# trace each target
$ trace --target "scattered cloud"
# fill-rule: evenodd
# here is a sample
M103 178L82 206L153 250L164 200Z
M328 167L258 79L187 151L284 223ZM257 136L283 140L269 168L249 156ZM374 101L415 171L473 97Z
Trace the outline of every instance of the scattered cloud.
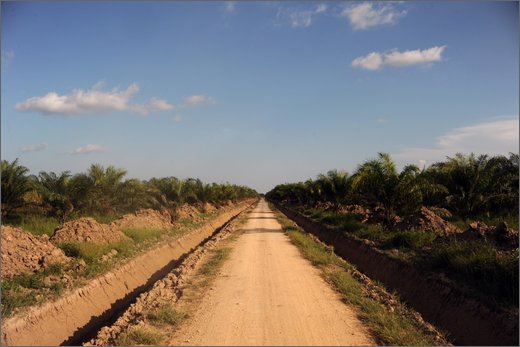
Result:
M97 144L87 144L86 146L77 148L69 153L72 155L76 155L92 153L97 152L104 152L105 150L106 149L102 146Z
M102 91L103 83L99 82L90 89L85 90L81 89L75 89L66 95L60 95L55 92L51 92L43 96L38 96L32 97L20 103L16 104L15 108L20 111L30 112L34 111L49 115L71 115L88 114L108 112L119 112L126 111L138 113L145 115L153 111L163 111L173 109L173 106L166 101L155 97L151 98L149 102L144 104L137 104L131 103L131 99L139 90L138 84L134 83L130 85L127 89L122 90L116 87L109 91Z
M174 108L174 106L165 100L153 97L150 100L149 105L151 109L161 111L173 110Z
M176 115L174 119L175 122L179 122L182 121L183 118L182 115Z
M235 8L236 2L234 1L226 1L225 4L225 12L228 13L234 13L236 10L236 6Z
M387 122L388 121L384 118L382 117L378 117L380 118L377 118L376 122L379 124L382 124Z
M407 10L397 10L393 4L368 2L362 2L364 3L346 6L341 13L342 16L348 19L354 30L364 30L373 27L383 25L393 25L397 23L399 19L407 14Z
M203 95L193 95L184 99L183 105L186 107L192 107L202 105L211 105L216 103L216 101L214 97Z
M319 4L312 9L298 10L291 8L286 8L280 7L278 10L277 18L281 17L288 21L293 28L301 27L305 28L311 25L313 20L313 16L325 13L329 7L325 4Z
M9 64L14 58L15 56L14 51L10 50L3 50L2 48L1 53L1 62L2 68L6 68Z
M441 61L443 52L447 46L435 46L427 49L421 50L420 49L401 52L394 50L381 54L377 52L373 52L363 57L358 57L352 61L352 66L356 68L360 68L368 70L377 70L385 66L402 67L421 64L429 64Z
M369 70L376 70L380 68L383 64L383 60L380 54L375 52L373 52L364 57L359 57L353 60L352 62L352 66L354 67L358 67Z
M43 142L39 144L33 144L24 146L20 148L20 152L32 152L44 150L48 148L48 144L45 142Z
M482 154L506 154L510 152L518 153L519 139L519 119L517 115L513 117L505 117L471 125L454 129L438 137L434 147L430 148L421 148L413 147L405 148L398 153L394 154L394 158L403 163L408 163L413 162L423 166L427 164L429 165L435 162L443 160L448 156L452 156L458 152L467 154L471 153Z

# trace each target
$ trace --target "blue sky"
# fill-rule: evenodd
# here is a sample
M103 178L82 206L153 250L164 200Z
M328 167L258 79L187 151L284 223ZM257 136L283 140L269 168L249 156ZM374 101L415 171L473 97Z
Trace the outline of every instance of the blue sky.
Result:
M399 164L428 165L460 151L492 154L518 152L519 75L518 66L518 2L344 2L111 2L57 3L2 2L2 58L1 131L2 159L18 159L34 173L41 170L81 172L94 163L126 168L129 176L145 179L155 176L199 177L205 181L244 183L264 193L278 183L304 180L333 168L353 172L358 164L382 151L391 153Z

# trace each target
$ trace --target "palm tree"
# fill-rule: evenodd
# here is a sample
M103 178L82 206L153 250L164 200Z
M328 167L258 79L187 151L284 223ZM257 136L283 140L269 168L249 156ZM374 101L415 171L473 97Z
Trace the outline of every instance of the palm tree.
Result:
M51 208L52 214L58 217L62 223L66 221L69 215L73 212L74 208L70 192L69 185L71 175L69 171L65 171L58 175L53 172L49 172L41 171L38 177L35 178L37 189L46 205Z
M18 158L11 162L11 163L6 160L2 160L1 167L1 215L3 219L9 216L17 209L25 205L24 198L25 194L31 191L33 187L27 174L29 170L25 167L18 164Z
M405 210L416 209L420 204L421 200L420 187L418 186L417 177L420 171L418 167L413 165L409 165L404 168L401 173L398 173L396 166L390 155L385 153L378 153L378 158L367 161L359 166L352 180L353 188L357 198L365 204L371 207L382 207L384 215L384 223L385 227L390 227L392 223L392 218L398 209Z
M325 200L333 203L335 210L339 208L341 203L344 202L347 196L350 186L348 178L348 173L344 171L339 171L335 169L328 171L326 175L320 174L318 177L316 182L319 187L321 194Z

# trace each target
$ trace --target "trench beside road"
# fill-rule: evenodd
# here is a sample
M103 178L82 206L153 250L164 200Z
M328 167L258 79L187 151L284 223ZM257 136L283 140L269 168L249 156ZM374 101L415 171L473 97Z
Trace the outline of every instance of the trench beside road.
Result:
M242 234L234 244L230 257L223 265L208 294L203 298L192 317L183 323L170 342L171 345L375 345L374 341L367 330L357 318L353 309L343 303L338 296L320 276L319 271L303 258L298 250L284 233L265 200L261 200L255 209L250 213Z
M56 301L46 303L41 306L30 308L27 313L5 319L2 323L1 345L76 345L93 337L100 327L109 324L133 302L138 295L150 289L154 283L174 268L179 260L218 231L239 214L249 207L249 203L242 203L212 219L201 227L166 243L158 246L130 260L125 264L91 281L86 285L66 294Z

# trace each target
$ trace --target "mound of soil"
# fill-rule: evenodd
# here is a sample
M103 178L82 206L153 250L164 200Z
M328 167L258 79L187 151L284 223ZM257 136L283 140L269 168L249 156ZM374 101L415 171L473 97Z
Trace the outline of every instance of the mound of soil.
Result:
M202 207L202 211L206 213L211 212L215 210L216 210L216 208L213 204L209 203L204 203Z
M444 208L436 207L430 206L432 207L427 207L429 210L433 212L440 217L444 219L452 217L452 213L448 210Z
M116 242L127 238L116 226L98 223L95 219L88 217L84 217L79 219L65 223L62 227L56 230L50 239L54 244L65 242L76 242L80 241L85 242L92 242L100 244Z
M321 201L317 201L314 207L315 209L319 209L324 211L333 210L334 208L334 204L331 204L333 203L327 201L323 202Z
M109 225L118 229L128 228L139 229L171 229L173 226L172 220L172 216L166 211L159 211L151 209L142 209L132 214L127 214L116 220Z
M481 239L485 239L494 243L499 246L506 248L518 248L519 244L519 232L509 227L504 221L496 226L488 226L484 223L479 221L475 222L471 223L468 229L456 237L459 239L470 241Z
M419 211L401 221L396 224L395 229L400 230L422 230L428 232L433 232L445 236L451 234L460 232L458 228L454 225L446 221L429 209L425 207L421 207Z
M370 210L359 205L355 204L351 205L344 205L340 206L339 211L340 213L345 214L353 214L359 216L360 220L363 221L367 221L369 218L370 214Z
M178 207L177 206L176 213L177 217L179 220L186 219L191 219L196 222L201 220L200 219L199 214L199 210L195 207L191 205L188 204L184 204Z
M36 236L28 232L21 229L8 226L2 226L1 231L1 240L2 278L8 278L28 272L35 272L41 269L45 269L50 265L56 263L66 263L71 259L66 256L62 250L54 246L46 235L40 236Z

